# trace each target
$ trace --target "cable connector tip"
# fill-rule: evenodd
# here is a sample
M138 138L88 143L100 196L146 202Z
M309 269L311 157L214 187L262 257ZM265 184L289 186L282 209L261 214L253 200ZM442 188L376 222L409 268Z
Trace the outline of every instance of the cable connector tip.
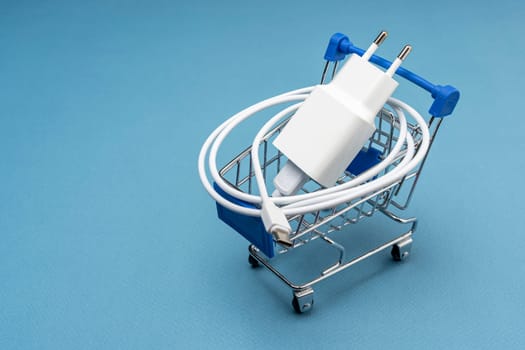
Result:
M261 218L266 231L273 235L276 242L285 246L289 247L293 245L293 243L290 239L289 236L291 232L291 227L288 221L281 208L277 207L272 201L267 201L263 203L261 210Z
M290 240L289 236L289 232L286 231L288 230L283 229L280 227L275 227L272 232L271 232L275 239L277 243L287 247L292 247L294 243Z

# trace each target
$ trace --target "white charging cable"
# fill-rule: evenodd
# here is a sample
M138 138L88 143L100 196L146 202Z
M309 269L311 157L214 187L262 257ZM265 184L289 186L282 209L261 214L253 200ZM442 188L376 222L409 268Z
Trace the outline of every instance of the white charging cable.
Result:
M206 140L199 155L199 174L204 187L219 204L226 208L244 215L260 216L266 230L274 235L277 242L286 245L292 245L290 238L291 227L286 217L332 208L390 186L410 173L426 155L430 141L429 129L421 115L406 103L390 97L398 85L393 76L412 49L411 45L406 45L386 72L371 64L369 60L388 34L383 30L361 57L353 53L330 83L301 89L282 94L260 102L238 113L219 126ZM251 150L251 162L260 195L245 193L231 186L221 177L217 168L216 158L221 144L233 129L242 122L261 111L279 104L297 102L274 115L259 131L254 138ZM399 123L399 134L395 145L382 161L344 184L335 185L337 180L375 130L374 119L385 103L391 107ZM293 115L272 144L289 159L274 179L275 190L272 197L268 193L259 158L259 147L267 134L279 121ZM405 111L414 118L421 132L421 140L416 150L412 135L408 132ZM205 161L209 152L209 171L215 183L225 193L252 206L244 206L229 200L216 191L207 177ZM309 179L321 184L324 189L304 194L296 194ZM380 177L375 176L390 166L394 167Z
M390 97L386 103L394 110L399 122L399 135L396 143L389 154L379 163L346 183L304 194L278 197L272 197L268 194L259 159L258 149L264 137L277 123L297 110L302 103L297 103L284 109L272 117L259 131L253 140L251 154L254 173L260 196L243 192L231 186L220 175L217 166L217 154L223 141L236 126L263 110L283 103L300 102L306 99L315 86L288 92L257 103L232 116L211 133L202 146L198 161L199 176L204 187L214 200L226 208L247 216L261 216L267 230L273 234L281 244L291 244L287 237L290 232L290 227L286 217L330 208L351 201L389 186L400 180L416 167L424 158L428 150L430 142L430 134L425 120L415 109L400 100ZM228 200L215 190L207 175L206 162L208 156L208 170L214 182L226 193L242 201L253 204L254 208L243 206ZM412 136L407 130L406 112L414 119L421 134L421 140L416 150ZM385 174L374 179L377 174L395 162L401 154L404 158L392 169Z

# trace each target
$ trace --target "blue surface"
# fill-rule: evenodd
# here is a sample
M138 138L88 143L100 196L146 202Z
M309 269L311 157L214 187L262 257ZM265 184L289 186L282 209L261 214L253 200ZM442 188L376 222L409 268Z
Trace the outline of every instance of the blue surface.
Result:
M437 2L294 2L106 1L1 1L0 8L0 349L32 349L341 348L449 348L508 349L525 347L525 239L523 225L524 118L520 116L523 72L525 4L508 0L475 4L448 0ZM316 306L309 315L296 316L289 305L291 294L274 276L248 268L246 242L216 218L215 205L197 181L196 155L207 134L227 116L259 100L290 89L316 83L320 77L327 40L334 31L348 34L357 46L366 46L382 28L391 34L378 53L392 58L407 41L415 48L404 66L438 84L454 84L463 94L453 116L446 118L408 212L421 218L412 255L408 263L394 266L385 254L320 285L316 290ZM401 86L396 95L426 111L429 97Z

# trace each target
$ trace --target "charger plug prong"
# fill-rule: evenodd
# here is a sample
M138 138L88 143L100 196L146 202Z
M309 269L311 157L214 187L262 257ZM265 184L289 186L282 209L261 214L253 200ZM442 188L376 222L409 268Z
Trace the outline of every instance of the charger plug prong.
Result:
M381 44L382 44L388 35L389 34L385 31L381 31L376 38L363 55L362 58L365 60L369 60L370 58Z
M398 55L397 57L401 60L405 60L408 55L412 50L412 46L410 45L405 45L404 47Z
M412 46L408 45L405 45L395 60L391 65L385 73L391 77L392 77L405 59L412 50Z

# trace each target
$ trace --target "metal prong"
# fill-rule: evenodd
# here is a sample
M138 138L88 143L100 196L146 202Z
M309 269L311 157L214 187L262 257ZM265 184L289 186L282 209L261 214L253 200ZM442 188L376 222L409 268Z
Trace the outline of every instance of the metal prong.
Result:
M374 41L374 44L379 45L377 46L381 45L388 35L389 34L385 31L381 31L378 35Z
M410 45L405 45L404 47L398 55L397 57L391 65L386 72L386 74L392 77L400 66L405 58L407 57L410 52L411 52L412 48Z
M371 56L372 56L379 46L386 38L389 34L385 31L381 31L373 42L362 56L363 60L369 60Z
M405 45L404 47L398 55L397 57L401 60L405 60L408 55L412 50L412 46L410 45Z
M271 232L275 239L277 243L278 243L286 247L292 247L294 243L290 240L289 236L289 232L287 232L278 228L276 228Z

